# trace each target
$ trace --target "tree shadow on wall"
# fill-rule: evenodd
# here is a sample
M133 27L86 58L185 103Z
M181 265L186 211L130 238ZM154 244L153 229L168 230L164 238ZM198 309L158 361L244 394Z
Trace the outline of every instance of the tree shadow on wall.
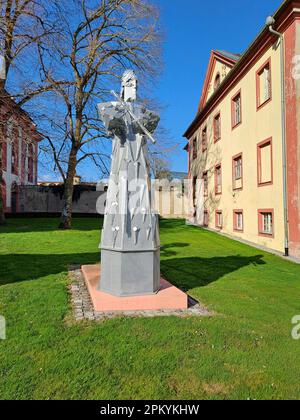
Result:
M175 258L161 261L161 269L165 278L170 281L182 290L187 291L194 288L200 287L204 287L212 283L217 281L223 277L244 267L251 265L256 266L265 264L262 255L258 255L249 257L238 255L233 256L204 258L197 257Z

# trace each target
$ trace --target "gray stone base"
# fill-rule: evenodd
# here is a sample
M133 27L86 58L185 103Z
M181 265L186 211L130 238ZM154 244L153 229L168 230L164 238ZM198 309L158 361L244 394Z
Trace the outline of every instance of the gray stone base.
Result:
M102 249L101 254L101 282L99 281L99 290L112 295L121 297L145 295L154 294L158 292L160 285L160 250L141 252L118 252Z

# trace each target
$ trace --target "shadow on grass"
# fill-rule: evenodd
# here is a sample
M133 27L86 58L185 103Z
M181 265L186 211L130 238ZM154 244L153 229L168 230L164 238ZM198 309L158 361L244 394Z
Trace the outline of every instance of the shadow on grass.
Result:
M259 255L248 257L236 255L234 256L204 258L198 257L176 258L161 261L161 267L162 273L166 279L170 281L178 287L185 291L199 287L204 287L220 279L227 274L232 273L244 267L251 265L261 265L265 264L262 255Z
M7 219L5 224L0 227L0 234L15 233L38 232L62 232L64 231L58 228L59 224L59 219L55 218L14 218L12 219ZM103 225L103 217L99 216L99 218L73 218L72 226L72 230L76 231L88 231L101 230Z
M0 255L0 286L3 285L26 281L32 280L47 276L54 274L58 274L67 271L69 265L79 265L99 263L100 257L100 252L95 253L62 254L32 254Z
M173 243L161 246L161 256L166 257L174 256L178 254L179 253L171 249L176 248L182 248L191 246L191 244L182 242L177 242L179 243Z
M175 258L161 261L161 268L164 276L183 290L187 291L193 288L205 286L220 279L225 275L236 271L243 267L251 265L260 265L265 264L262 255L247 257L237 255L235 256L206 258L195 257ZM32 280L51 275L61 273L67 271L68 266L73 265L95 264L99 262L100 258L100 253L94 253L62 254L30 254L0 255L0 285L10 284L20 282ZM180 244L184 246L187 244Z

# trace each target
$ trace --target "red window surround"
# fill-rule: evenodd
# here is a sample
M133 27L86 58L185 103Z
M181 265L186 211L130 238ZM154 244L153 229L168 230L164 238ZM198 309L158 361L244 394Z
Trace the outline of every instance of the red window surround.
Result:
M271 185L273 185L273 144L272 137L261 142L257 145L257 170L258 186L261 187ZM261 152L263 148L268 146L269 144L270 146L270 153L271 177L270 181L264 182L263 183L262 176L262 161Z
M274 209L259 209L258 212L258 235L262 237L274 238ZM266 233L264 230L264 225L263 227L264 221L263 215L265 214L271 214L272 216L272 233Z
M240 90L232 97L231 101L231 105L232 121L232 130L238 127L242 122L242 103L241 90ZM240 98L239 102L240 104L240 106L239 113L238 113L236 105L237 103L238 98ZM239 117L237 121L237 118L237 114L239 114Z
M271 58L269 58L260 68L256 73L256 95L257 107L257 111L259 110L272 100L272 79L271 62ZM261 101L261 97L260 78L266 68L270 69L269 70L269 86L270 94L268 99Z
M209 225L209 215L207 210L205 210L204 213L204 219L203 223L204 227L208 227Z
M220 139L221 141L221 116L220 111L219 113L215 115L214 120L214 143L217 143Z
M215 166L215 194L217 195L221 195L222 193L222 166L223 165L219 164Z
M241 153L237 155L235 155L232 159L232 174L233 190L235 191L239 191L243 190L243 154ZM237 165L239 160L241 160L240 177L241 178L237 177Z
M216 229L222 229L223 227L223 212L220 210L216 210L215 215L215 225Z
M233 229L236 233L237 232L243 233L244 231L244 214L243 210L239 209L237 210L233 210ZM242 227L241 229L238 225L238 217L241 213L242 217Z

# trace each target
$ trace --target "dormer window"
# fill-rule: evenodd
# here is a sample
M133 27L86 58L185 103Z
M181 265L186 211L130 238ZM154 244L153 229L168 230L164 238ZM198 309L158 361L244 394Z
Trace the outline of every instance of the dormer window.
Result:
M221 77L219 73L218 73L216 77L215 76L214 86L214 90L217 90L221 84Z

